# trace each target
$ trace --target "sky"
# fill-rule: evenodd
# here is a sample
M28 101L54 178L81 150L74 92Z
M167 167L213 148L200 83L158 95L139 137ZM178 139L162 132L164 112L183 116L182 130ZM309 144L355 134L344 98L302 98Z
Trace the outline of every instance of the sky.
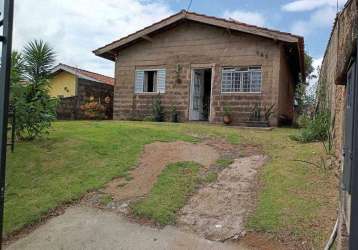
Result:
M41 39L49 43L57 53L57 62L65 63L74 66L112 76L114 71L114 63L96 56L92 52L93 50L160 20L183 9L188 9L191 0L76 0L16 0L15 4L14 35L14 49L20 51L26 43L34 39ZM305 49L314 59L314 66L319 66L325 50L337 11L337 0L205 0L192 0L189 11L220 17L237 19L242 22L293 33L305 37ZM347 0L338 0L338 8L341 9Z

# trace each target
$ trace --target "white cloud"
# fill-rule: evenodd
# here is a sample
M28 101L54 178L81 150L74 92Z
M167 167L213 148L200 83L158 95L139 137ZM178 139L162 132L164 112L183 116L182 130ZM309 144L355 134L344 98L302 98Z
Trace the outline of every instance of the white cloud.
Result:
M328 7L334 7L334 9L337 5L337 0L296 0L282 6L282 10L287 11L293 12L302 11L310 11L314 10L318 8L330 6ZM344 4L347 0L338 0L339 7L343 6Z
M314 58L312 62L312 67L313 65L314 70L312 74L318 77L314 78L309 79L309 86L312 88L314 88L318 80L319 74L319 70L321 66L323 59L323 57L318 57L320 58Z
M260 26L265 26L266 24L266 18L260 13L256 12L246 11L235 10L233 11L225 11L223 16L228 19L231 18L237 20L237 21L249 24Z
M152 2L137 0L100 0L96 1L80 0L53 0L41 1L40 5L37 0L22 0L15 2L14 41L14 49L21 50L25 43L33 39L42 39L50 43L52 47L56 50L58 62L61 62L109 75L113 75L114 64L107 60L95 56L91 51L121 37L131 33L152 23L166 17L172 13L167 4L163 2Z
M318 57L320 58L314 58L312 63L312 67L313 66L315 70L319 67L321 67L322 61L323 61L323 57Z
M326 7L320 8L314 11L307 20L299 20L293 23L291 30L292 33L304 36L310 35L311 34L316 30L320 28L324 28L332 26L334 20L336 15L336 10L333 8L328 6Z

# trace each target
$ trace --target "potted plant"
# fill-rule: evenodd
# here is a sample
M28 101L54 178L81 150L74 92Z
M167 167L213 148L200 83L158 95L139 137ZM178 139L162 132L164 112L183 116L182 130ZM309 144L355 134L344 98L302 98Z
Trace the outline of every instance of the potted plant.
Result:
M232 113L231 108L228 106L224 106L223 110L224 112L223 120L224 124L228 125L232 123L232 115L231 115Z
M171 122L178 123L179 121L179 114L177 110L176 106L172 106L171 111Z
M266 123L267 121L268 126L271 126L272 122L273 124L272 118L273 114L274 116L275 110L274 111L275 104L273 104L270 106L265 108L265 111L264 116Z
M154 120L154 121L159 122L163 122L164 120L164 111L162 106L161 97L159 93L158 95L154 97L152 107L152 113Z

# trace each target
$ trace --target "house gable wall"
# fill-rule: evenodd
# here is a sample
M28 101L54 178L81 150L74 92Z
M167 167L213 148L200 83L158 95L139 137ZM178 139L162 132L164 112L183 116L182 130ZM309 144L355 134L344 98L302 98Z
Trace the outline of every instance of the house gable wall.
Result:
M291 70L289 66L289 60L285 51L284 47L281 47L280 58L280 68L279 93L278 104L277 109L278 107L279 120L284 123L287 118L287 121L292 121L294 114L294 95L295 81Z
M114 91L114 119L129 119L135 117L143 118L151 113L151 105L154 94L134 94L135 69L166 68L166 90L162 97L162 102L167 112L171 106L175 105L180 114L181 120L187 120L189 112L189 102L191 71L196 65L210 65L213 69L212 101L211 122L222 122L223 109L225 105L232 107L234 122L239 123L247 121L255 103L267 106L273 104L278 105L281 58L281 43L273 40L198 23L186 21L170 29L152 36L147 40L143 40L120 51L116 60L115 75L116 81ZM262 65L262 90L260 94L246 93L235 93L225 94L221 93L221 71L223 67L234 66L251 66L254 65ZM278 110L273 119L273 125L277 124Z
M49 95L52 97L56 97L61 96L66 97L75 96L76 94L76 78L73 74L66 72L63 71L59 73L53 76L53 77L50 81Z

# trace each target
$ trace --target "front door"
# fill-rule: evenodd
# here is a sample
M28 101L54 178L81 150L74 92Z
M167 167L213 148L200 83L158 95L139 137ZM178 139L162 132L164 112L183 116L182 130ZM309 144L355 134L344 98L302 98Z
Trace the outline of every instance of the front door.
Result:
M189 114L190 120L201 120L203 115L203 105L204 85L204 70L193 70L192 74L191 91L190 106L190 110Z

